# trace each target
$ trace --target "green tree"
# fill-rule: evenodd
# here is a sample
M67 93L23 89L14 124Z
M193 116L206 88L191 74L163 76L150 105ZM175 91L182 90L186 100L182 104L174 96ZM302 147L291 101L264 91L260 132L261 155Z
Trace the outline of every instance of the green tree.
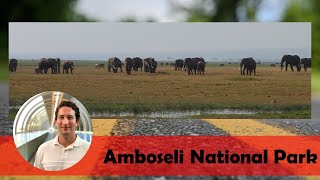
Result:
M320 1L316 0L290 0L284 12L282 17L282 21L287 22L311 22L312 24L312 65L314 70L319 71L320 69L320 51Z
M185 5L181 4L176 1L170 1L172 9L175 12L185 13L187 16L186 21L191 22L228 22L251 21L256 21L256 12L258 11L261 4L261 0L200 0L198 1L193 1L193 3Z
M2 72L7 72L8 60L8 22L50 22L73 21L93 21L93 19L90 19L83 15L75 11L75 7L77 0L32 0L34 1L26 0L10 0L2 3L2 6L0 6L0 10L3 14L0 18L1 18L0 37L0 71L3 73L0 73L0 79L7 79L7 73Z

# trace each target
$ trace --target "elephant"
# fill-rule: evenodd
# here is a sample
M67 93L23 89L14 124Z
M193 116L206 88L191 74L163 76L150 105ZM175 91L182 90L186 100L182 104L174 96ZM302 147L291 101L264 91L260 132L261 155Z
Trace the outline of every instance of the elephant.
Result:
M281 64L281 72L283 69L283 64L285 61L286 70L287 72L288 64L289 64L291 68L292 71L294 71L293 68L293 66L296 66L298 72L299 70L299 73L301 69L300 62L300 57L297 55L285 55L282 57Z
M188 72L188 75L193 74L192 72L193 68L192 69L193 65L193 61L192 58L188 58L190 57L184 59L184 61L183 70Z
M301 69L302 63L305 71L306 72L308 67L311 68L311 63L312 65L311 60L311 58L302 58L300 64L300 71Z
M276 64L270 64L270 67L276 67Z
M111 57L113 58L109 58L107 64L108 62L108 71L111 72L111 68L112 68L114 73L117 73L119 67L122 73L122 64L120 59L116 57Z
M150 72L150 68L151 60L153 58L145 58L143 61L144 68L144 72Z
M48 69L51 68L51 72L52 74L56 74L58 73L58 69L57 66L58 68L57 60L53 58L45 59L47 58L41 58L38 64L38 72L42 74L46 74L48 73Z
M129 57L128 56L125 60L125 65L127 74L130 75L131 71L133 67L133 59Z
M60 67L61 63L60 65L61 61L60 58L56 58L56 67L57 71L56 71L59 75L60 73Z
M68 74L69 73L69 69L70 69L70 73L73 74L74 64L72 61L67 61L63 63L63 73L67 72L65 73Z
M197 70L199 75L204 75L205 69L205 65L206 63L202 61L199 61L197 65Z
M185 58L184 63L184 69L187 70L189 76L190 75L194 75L192 74L196 75L198 64L198 62L204 62L205 64L205 60L201 57L197 57L193 58Z
M51 73L53 74L57 74L58 72L58 66L57 59L52 58L48 58L47 63L48 70L50 67L51 69Z
M251 57L248 58L244 58L241 60L240 67L240 71L241 75L245 75L245 69L247 74L247 76L249 71L250 76L253 71L255 76L256 74L256 61Z
M38 63L38 75L39 73L43 74L47 74L48 70L48 60L45 58L41 58L39 62Z
M145 58L144 61L144 71L146 72L155 73L157 66L157 61L155 61L155 59L151 57L147 58Z
M138 71L139 68L141 68L141 72L142 72L143 64L143 62L141 58L137 57L133 58L133 70Z
M150 73L155 73L156 71L157 66L157 62L153 57L151 60L150 69Z
M12 72L16 72L16 71L18 64L18 60L13 58L14 59L10 59L9 62L9 71Z
M175 71L181 71L183 67L184 61L181 59L177 59L175 62Z

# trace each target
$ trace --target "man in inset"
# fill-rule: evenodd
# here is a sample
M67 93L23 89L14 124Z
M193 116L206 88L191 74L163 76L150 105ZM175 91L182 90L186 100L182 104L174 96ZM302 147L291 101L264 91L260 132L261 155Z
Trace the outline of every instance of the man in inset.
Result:
M49 141L42 144L38 149L36 154L34 166L40 169L52 171L57 171L62 170L68 168L72 166L82 159L82 158L86 153L89 148L90 143L82 139L77 135L75 131L80 122L80 115L79 108L73 102L67 101L62 101L58 107L55 113L55 124L59 132L57 136L53 139Z

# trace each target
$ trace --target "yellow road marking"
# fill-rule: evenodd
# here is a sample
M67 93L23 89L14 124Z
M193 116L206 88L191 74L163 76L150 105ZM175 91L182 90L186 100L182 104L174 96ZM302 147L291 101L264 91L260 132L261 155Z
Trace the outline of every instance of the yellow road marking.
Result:
M296 135L292 133L281 128L274 127L270 125L259 122L257 120L249 119L203 119L203 120L208 122L216 127L225 131L232 136L294 136Z
M110 136L112 131L112 129L116 124L117 119L94 119L92 120L93 126L93 135L96 136Z

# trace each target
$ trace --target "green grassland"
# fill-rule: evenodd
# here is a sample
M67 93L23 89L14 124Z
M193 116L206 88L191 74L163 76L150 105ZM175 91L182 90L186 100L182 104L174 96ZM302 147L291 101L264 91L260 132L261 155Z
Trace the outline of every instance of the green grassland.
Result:
M0 81L3 81L8 79L8 66L6 62L0 61Z

